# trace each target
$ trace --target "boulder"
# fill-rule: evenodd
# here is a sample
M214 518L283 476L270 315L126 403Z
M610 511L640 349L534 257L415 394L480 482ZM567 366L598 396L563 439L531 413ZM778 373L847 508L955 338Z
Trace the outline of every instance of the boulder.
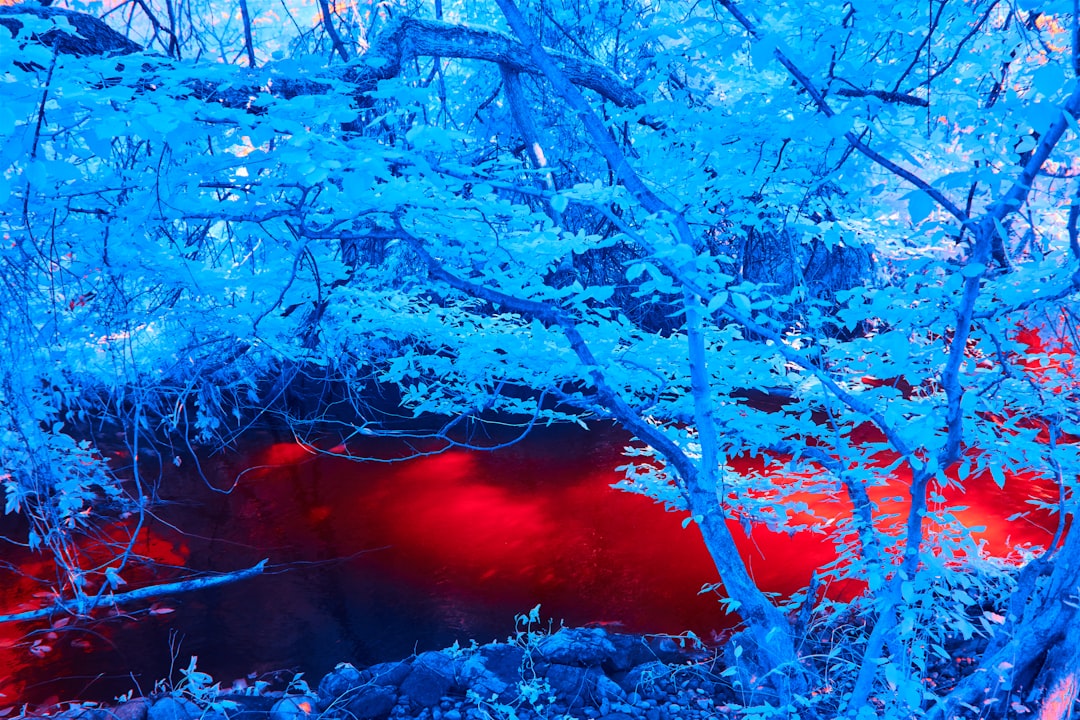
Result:
M359 671L349 663L340 663L330 672L325 675L318 684L318 697L320 709L324 709L338 699L363 685L364 681Z
M193 702L184 698L164 697L154 702L147 712L147 720L197 720L202 714L202 710Z
M544 676L556 696L570 708L581 708L587 705L600 705L596 693L598 678L603 677L602 671L597 667L584 668L577 666L552 663L546 670Z
M411 705L415 709L423 707L433 707L439 704L440 699L446 694L454 683L455 673L454 660L443 652L422 652L413 662L410 671L400 686L402 694L408 697Z
M146 720L151 703L149 699L145 698L136 698L120 704L108 711L108 720Z
M345 705L346 716L359 720L380 719L388 717L391 711L397 703L397 693L394 688L381 685L374 685L357 689L354 696Z
M273 696L263 695L249 695L233 693L226 693L218 697L219 701L226 703L226 714L229 720L267 720L270 712L279 699ZM209 720L206 716L199 720Z
M617 701L624 701L626 698L626 694L622 688L613 680L605 674L597 674L594 691L594 699L597 703Z
M537 650L546 661L566 665L576 665L584 667L598 665L609 659L615 654L616 650L606 632L600 628L564 628L553 634L545 637L537 643Z
M619 634L609 634L609 640L612 644L614 651L608 659L603 662L604 670L610 673L627 671L637 665L656 659L645 638L639 635Z
M707 658L711 655L692 639L678 639L667 636L646 636L644 640L653 657L662 662L670 664L682 664L688 661L699 661Z
M509 702L516 694L516 682L520 679L516 676L506 679L486 668L485 659L480 655L474 655L463 662L459 672L456 685L460 691L466 693L472 691L481 699L485 701L491 700L493 696L503 702Z
M222 708L208 707L202 711L199 717L199 720L231 720L231 716L226 714L226 709ZM259 720L267 720L267 716L263 714Z
M499 643L492 643L480 647L478 653L483 662L485 668L503 682L512 685L520 679L522 663L524 658L524 651L518 646Z
M109 712L102 708L78 705L74 705L56 715L57 720L106 720Z
M368 682L389 687L400 687L402 683L410 673L411 667L408 662L399 661L397 662L385 662L374 665L361 672L361 677L365 684Z
M269 713L269 720L306 720L317 716L317 697L305 695L285 696L276 702Z
M654 697L658 692L664 692L667 687L671 685L670 678L673 670L663 662L655 660L634 667L622 678L619 684L626 693L636 693L643 697Z

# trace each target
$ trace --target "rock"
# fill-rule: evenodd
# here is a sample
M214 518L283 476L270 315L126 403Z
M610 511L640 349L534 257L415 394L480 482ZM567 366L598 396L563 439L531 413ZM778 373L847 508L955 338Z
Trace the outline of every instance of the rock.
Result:
M362 686L364 682L360 672L349 663L340 663L329 673L322 678L318 686L319 709L324 709L339 698Z
M680 688L693 691L700 695L713 696L717 691L717 684L716 679L723 668L714 668L711 664L683 666L678 669L675 676Z
M195 703L183 698L164 697L158 700L148 709L147 720L196 720L202 715L202 711Z
M671 668L663 662L656 660L633 667L623 678L619 684L625 692L648 698L654 696L659 686L670 684Z
M406 662L387 662L374 665L361 672L361 676L364 681L388 687L400 687L402 683L410 673L412 667Z
M522 678L522 665L525 655L524 650L518 646L501 643L492 643L480 647L477 652L464 660L458 672L457 689L464 693L471 690L484 700L489 700L494 696L502 702L509 702L517 695L517 684Z
M360 688L355 691L355 696L350 699L345 707L347 717L351 716L358 720L379 719L388 717L391 711L397 703L397 693L394 688L380 685L375 685L367 687Z
M118 705L108 711L108 720L146 720L151 703L147 698L136 698Z
M218 700L229 703L221 711L201 711L195 703L181 698L166 697L153 702L141 698L110 709L74 707L56 717L66 720L317 720L318 715L333 720L489 720L492 712L510 706L521 720L539 720L565 714L587 720L711 720L730 685L717 680L723 661L686 662L702 653L697 647L681 648L677 639L608 633L600 628L562 629L525 649L514 644L494 643L453 652L425 652L408 661L382 663L360 670L344 662L320 680L317 693L282 697L280 693L261 695L220 695ZM475 695L476 700L463 700L467 692ZM549 689L534 698L532 690Z
M544 676L557 697L570 707L580 708L595 701L596 697L597 678L603 674L597 667L587 668L553 663L548 667Z
M511 700L515 694L515 684L519 677L504 679L486 668L484 657L477 655L466 659L461 667L457 682L458 689L465 694L471 691L482 700L487 701L495 697L500 701L507 702Z
M454 683L454 660L443 652L423 652L413 661L411 671L401 684L401 692L408 697L413 708L435 707Z
M644 640L653 657L662 662L670 664L682 664L689 660L698 661L706 658L710 655L691 639L678 640L665 636L648 636Z
M550 662L563 664L584 666L599 665L614 655L616 650L606 632L600 628L565 628L540 640L537 645L537 649L544 658Z
M613 646L614 651L608 659L602 663L604 668L607 672L622 672L655 658L654 654L642 636L623 634L610 634L609 639Z
M595 681L594 696L597 701L622 701L626 699L626 694L622 688L613 680L606 675L602 674L598 674Z
M101 708L78 705L73 705L66 710L61 712L55 716L59 720L106 720L109 712Z
M271 710L280 698L266 695L248 695L232 693L220 695L218 700L228 703L226 713L229 720L267 720ZM201 720L208 720L204 716Z
M302 695L282 697L272 708L269 714L269 720L304 720L308 718L314 718L317 714L317 697Z
M522 663L524 656L524 651L519 646L495 643L479 647L479 655L483 660L486 669L507 684L512 684L520 680Z

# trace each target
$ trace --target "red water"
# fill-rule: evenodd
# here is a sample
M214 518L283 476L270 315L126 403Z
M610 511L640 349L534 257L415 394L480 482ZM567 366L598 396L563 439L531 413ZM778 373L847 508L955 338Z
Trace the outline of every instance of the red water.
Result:
M228 496L210 491L188 471L172 469L162 488L165 519L192 534L182 537L162 523L152 523L137 546L145 555L162 562L220 571L241 568L268 556L273 573L221 589L170 598L135 609L133 619L83 625L0 625L0 705L78 696L106 699L137 685L145 693L170 672L169 629L184 635L174 666L186 666L188 655L199 655L199 667L226 685L250 672L295 667L314 679L338 662L370 663L460 641L503 639L513 631L513 616L540 602L543 617L572 624L616 623L628 630L677 633L688 629L704 636L728 624L713 594L698 595L699 588L718 579L696 528L646 498L613 490L625 437L616 431L559 430L540 433L511 448L491 453L454 451L394 464L361 464L315 456L293 442L271 444L249 456L208 465L209 479L221 489L237 484ZM835 556L825 537L806 533L790 536L755 527L749 537L733 524L741 553L763 590L787 594L805 586L812 572ZM987 478L969 478L963 498L966 520L981 526L990 551L1005 555L1014 545L1047 543L1049 520L1044 514L1010 522L1005 519L1022 510L1031 488L1014 478L1002 492ZM33 582L9 572L0 576L0 614L35 604ZM40 559L3 552L24 573L47 576L49 569ZM809 497L824 518L843 509L843 502ZM878 491L878 499L902 493L902 476L895 486Z

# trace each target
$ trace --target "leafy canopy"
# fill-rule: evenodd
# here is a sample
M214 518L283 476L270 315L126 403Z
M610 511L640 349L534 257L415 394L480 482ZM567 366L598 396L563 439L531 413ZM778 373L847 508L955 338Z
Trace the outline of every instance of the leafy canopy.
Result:
M150 54L73 55L40 39L71 30L67 14L20 15L12 33L1 32L0 191L3 362L0 366L0 456L8 508L32 517L31 546L45 545L71 566L70 594L91 592L124 566L79 567L67 550L100 513L143 510L155 479L108 465L90 442L97 428L118 426L131 449L194 442L232 443L260 413L284 417L301 435L392 433L428 431L447 446L480 444L485 423L617 420L637 436L623 488L691 511L766 667L787 681L744 679L747 703L789 701L854 715L868 698L897 712L938 712L982 697L974 686L932 689L924 681L935 658L975 632L990 638L986 662L1031 653L1006 638L1037 619L1021 612L997 628L977 612L983 601L1001 611L1027 579L982 552L937 491L982 477L1056 488L1055 513L1071 517L1076 475L1075 348L1077 90L1066 3L1035 9L996 2L860 3L713 3L546 4L519 11L511 4L454 6L454 21L496 26L468 31L412 12L371 14L367 28L334 18L345 38L367 38L370 51L343 65L315 29L257 69ZM754 585L736 552L725 520L737 516L781 528L816 526L836 540L842 556L823 576L866 583L857 611L877 620L829 665L844 693L813 693L787 620ZM1041 598L1079 578L1069 565L1047 565ZM876 504L893 482L908 496L908 510L892 519ZM392 387L413 419L405 423L372 398ZM1024 681L1022 661L993 671ZM835 512L805 498L837 498Z

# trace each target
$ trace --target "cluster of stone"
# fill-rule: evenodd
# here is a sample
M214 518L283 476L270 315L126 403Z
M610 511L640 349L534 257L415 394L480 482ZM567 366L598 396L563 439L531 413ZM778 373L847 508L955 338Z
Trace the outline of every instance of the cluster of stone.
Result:
M583 720L701 720L724 717L724 703L733 697L716 660L710 655L676 638L609 633L600 628L567 628L518 643L493 643L464 649L424 652L406 660L383 663L362 669L343 663L322 678L315 693L280 696L222 694L215 699L214 710L179 697L135 700L113 708L74 708L61 714L68 720L304 720L309 717L330 720L557 720L572 718Z

